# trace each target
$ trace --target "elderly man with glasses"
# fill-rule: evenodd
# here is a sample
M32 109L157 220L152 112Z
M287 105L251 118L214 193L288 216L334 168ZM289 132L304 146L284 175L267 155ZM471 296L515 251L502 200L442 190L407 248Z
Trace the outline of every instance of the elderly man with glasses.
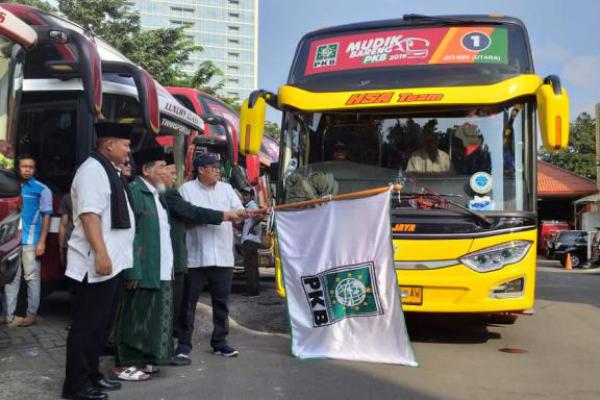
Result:
M203 287L208 283L213 310L213 331L211 339L211 346L215 354L231 357L238 355L238 351L228 345L226 338L228 331L228 303L231 287L234 263L233 244L233 231L231 222L224 222L219 225L198 225L188 229L186 240L188 252L188 272L186 277L184 299L182 307L182 322L178 334L178 347L176 351L177 357L188 357L192 347L192 339L194 327L196 305ZM221 181L221 173L219 160L215 154L206 153L199 156L194 160L194 170L197 174L197 179L183 184L179 190L182 198L196 206L224 211L229 210L245 210L239 197L230 185Z

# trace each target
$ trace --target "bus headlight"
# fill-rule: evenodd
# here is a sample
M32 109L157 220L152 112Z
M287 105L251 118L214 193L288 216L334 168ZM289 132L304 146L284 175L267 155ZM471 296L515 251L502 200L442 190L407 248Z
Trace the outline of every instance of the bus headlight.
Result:
M527 241L512 241L465 255L460 260L463 264L478 272L488 272L500 269L507 265L517 263L523 259L531 246L531 242Z

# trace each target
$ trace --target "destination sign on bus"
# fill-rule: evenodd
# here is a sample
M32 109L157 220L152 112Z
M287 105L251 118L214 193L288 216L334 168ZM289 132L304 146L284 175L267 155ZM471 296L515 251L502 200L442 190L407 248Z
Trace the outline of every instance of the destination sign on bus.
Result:
M358 69L416 65L441 64L508 64L508 34L506 28L486 26L488 27L442 27L438 28L390 30L325 38L316 40L311 43L309 54L305 69L305 75Z

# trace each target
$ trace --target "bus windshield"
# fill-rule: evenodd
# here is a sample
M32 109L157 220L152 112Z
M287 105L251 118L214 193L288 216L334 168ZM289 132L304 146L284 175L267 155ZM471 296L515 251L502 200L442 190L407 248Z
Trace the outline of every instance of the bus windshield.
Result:
M306 177L317 172L322 172L335 179L337 192L344 193L384 186L396 182L403 183L406 201L400 201L395 207L423 208L418 195L428 195L427 208L448 208L444 199L478 211L531 211L533 206L533 186L532 168L526 168L532 157L526 150L534 147L525 142L534 136L530 132L532 105L525 103L515 103L509 105L489 107L440 109L404 112L400 110L314 113L289 112L285 116L282 148L284 169L284 190L289 177L298 173Z

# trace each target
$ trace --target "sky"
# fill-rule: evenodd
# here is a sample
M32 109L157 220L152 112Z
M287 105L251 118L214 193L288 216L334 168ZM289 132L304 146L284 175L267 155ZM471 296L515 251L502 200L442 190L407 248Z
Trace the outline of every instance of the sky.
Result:
M396 18L411 13L434 15L463 14L484 14L497 13L520 18L528 29L537 74L544 77L550 74L558 74L570 96L571 120L584 111L593 113L594 105L600 101L600 0L419 0L259 0L259 87L276 92L278 87L285 84L296 46L299 40L305 33L325 27L357 22ZM270 109L266 118L279 124L281 118L279 113Z

